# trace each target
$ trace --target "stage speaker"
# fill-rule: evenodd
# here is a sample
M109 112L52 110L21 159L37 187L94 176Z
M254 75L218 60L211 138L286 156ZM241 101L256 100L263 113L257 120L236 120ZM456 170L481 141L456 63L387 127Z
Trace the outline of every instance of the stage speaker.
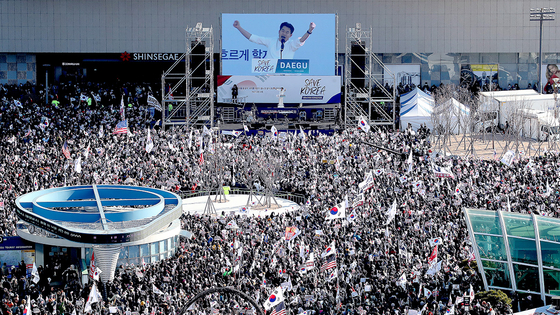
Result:
M205 79L205 72L207 65L205 59L205 41L191 41L191 52L189 56L190 67L189 71L192 72L192 87L196 88L201 87L204 83Z
M351 63L351 81L353 85L359 88L365 88L365 68L366 56L365 45L363 41L360 42L354 41L351 44L351 54L350 58L352 62Z

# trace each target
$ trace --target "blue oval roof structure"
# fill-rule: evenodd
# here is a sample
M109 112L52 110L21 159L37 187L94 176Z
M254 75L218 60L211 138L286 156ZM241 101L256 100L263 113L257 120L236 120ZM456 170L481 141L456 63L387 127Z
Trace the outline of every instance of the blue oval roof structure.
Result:
M181 205L181 198L176 194L159 189L136 186L106 185L87 185L55 188L28 193L16 199L16 213L20 219L59 236L76 242L101 244L122 243L140 240L167 226L174 220L179 218L182 212Z

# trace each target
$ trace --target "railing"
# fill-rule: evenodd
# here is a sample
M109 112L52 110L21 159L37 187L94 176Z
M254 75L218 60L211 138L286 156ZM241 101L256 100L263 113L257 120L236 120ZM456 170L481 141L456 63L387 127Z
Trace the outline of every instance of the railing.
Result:
M301 205L305 203L307 199L305 195L286 192L285 191L282 191L274 193L274 197L282 198L288 200L295 202ZM195 197L206 196L210 195L215 194L215 190L210 191L206 190L203 190L194 192L186 193L180 193L181 199L186 199ZM231 188L228 195L249 195L251 191L245 188L235 188ZM253 193L258 196L262 196L264 191L253 190Z

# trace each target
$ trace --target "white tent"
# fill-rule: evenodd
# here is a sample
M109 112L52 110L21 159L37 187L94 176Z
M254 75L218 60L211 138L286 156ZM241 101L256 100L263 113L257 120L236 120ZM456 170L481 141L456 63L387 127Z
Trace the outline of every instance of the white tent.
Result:
M481 106L479 107L491 106L487 104L491 103L497 97L515 97L524 96L539 95L539 93L534 90L530 89L524 90L515 90L497 91L481 92L479 93L480 97L480 102Z
M512 90L500 91L480 92L479 103L479 112L495 112L499 111L500 105L500 101L497 99L505 98L510 101L513 100L519 100L523 99L527 97L539 96L539 93L532 89L528 89L524 90Z
M418 88L415 88L414 90L408 93L401 95L400 122L402 130L406 129L409 123L411 124L413 130L418 130L423 123L432 131L433 127L431 117L434 105L434 101L432 97Z

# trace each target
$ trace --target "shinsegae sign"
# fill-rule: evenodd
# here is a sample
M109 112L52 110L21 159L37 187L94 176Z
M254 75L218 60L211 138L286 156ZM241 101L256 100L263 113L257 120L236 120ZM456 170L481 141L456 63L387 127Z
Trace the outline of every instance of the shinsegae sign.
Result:
M175 61L180 59L182 55L181 53L145 53L139 52L129 53L125 51L124 53L121 53L120 58L123 61Z

